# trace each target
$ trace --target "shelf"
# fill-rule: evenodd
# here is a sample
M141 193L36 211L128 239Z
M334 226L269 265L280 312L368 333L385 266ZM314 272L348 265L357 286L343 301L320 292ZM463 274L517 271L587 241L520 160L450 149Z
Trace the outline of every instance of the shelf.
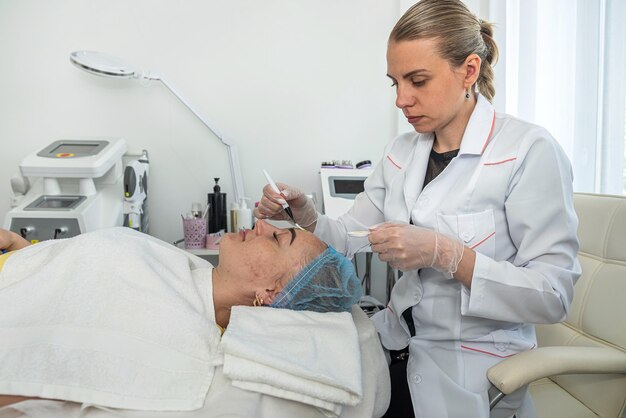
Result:
M204 248L196 249L186 249L183 242L182 242L176 246L192 254L199 256L218 256L219 254L219 249L208 249Z
M209 255L219 255L219 250L215 249L184 249L189 252L191 252L190 253L198 256Z

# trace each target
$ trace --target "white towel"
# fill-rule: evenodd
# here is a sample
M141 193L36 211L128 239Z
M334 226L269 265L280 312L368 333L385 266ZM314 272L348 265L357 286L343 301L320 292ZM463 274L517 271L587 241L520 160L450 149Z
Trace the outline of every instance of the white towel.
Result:
M117 408L148 410L193 410L202 406L214 372L213 360L219 339L219 332L215 324L211 293L211 265L153 238L126 228L114 228L81 235L71 239L45 242L21 250L8 259L0 274L0 393L69 400Z
M321 313L260 307L240 307L233 307L228 328L224 334L219 348L224 354L223 373L232 380L234 386L316 406L329 416L339 416L343 405L357 405L362 398L361 358L357 330L350 313Z

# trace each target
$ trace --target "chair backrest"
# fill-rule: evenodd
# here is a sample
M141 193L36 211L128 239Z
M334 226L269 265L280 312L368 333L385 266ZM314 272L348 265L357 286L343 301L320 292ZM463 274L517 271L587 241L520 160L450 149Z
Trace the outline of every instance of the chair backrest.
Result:
M626 197L618 196L576 193L574 197L574 205L579 218L578 236L580 243L579 258L582 268L582 275L575 286L574 299L566 320L560 324L536 326L539 346L601 346L610 347L617 350L626 351ZM595 374L593 375L566 375L550 378L600 417L617 417L626 407L626 377L622 375Z

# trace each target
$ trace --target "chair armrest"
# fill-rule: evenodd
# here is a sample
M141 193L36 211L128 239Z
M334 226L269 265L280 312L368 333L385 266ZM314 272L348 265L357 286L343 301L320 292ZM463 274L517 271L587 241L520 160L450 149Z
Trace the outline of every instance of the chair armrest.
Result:
M554 346L550 347L543 347L518 354L505 360L490 368L487 373L488 380L504 394L509 394L522 387L536 380L550 376L569 374L622 373L626 373L626 353L609 347L587 347Z

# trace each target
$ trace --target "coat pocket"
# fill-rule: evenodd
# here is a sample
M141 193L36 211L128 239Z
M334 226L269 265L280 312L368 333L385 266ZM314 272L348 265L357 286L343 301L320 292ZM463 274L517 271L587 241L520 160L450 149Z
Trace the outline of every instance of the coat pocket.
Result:
M437 213L437 228L438 232L460 239L466 246L491 258L495 257L495 222L492 208L481 212L457 214L449 215L441 213Z
M461 346L462 349L472 351L499 358L506 358L525 351L535 348L536 344L534 340L523 337L518 329L510 330L501 330L495 330L481 337L462 341Z
M523 337L519 330L516 329L512 330L495 330L485 335L478 338L464 340L460 342L461 353L464 359L465 369L464 368L466 386L469 390L478 393L488 390L490 384L488 380L484 378L478 378L478 376L486 377L487 370L492 366L507 358L511 357L521 352L527 351L536 347L536 342Z

